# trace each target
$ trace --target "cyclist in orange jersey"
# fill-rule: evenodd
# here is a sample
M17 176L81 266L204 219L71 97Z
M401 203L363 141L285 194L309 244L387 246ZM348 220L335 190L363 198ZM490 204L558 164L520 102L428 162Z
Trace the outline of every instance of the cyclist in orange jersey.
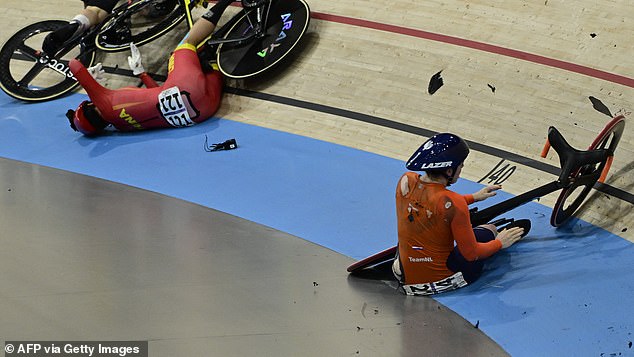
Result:
M446 132L434 136L425 142L412 156L408 161L406 167L413 171L425 171L424 176L414 172L407 172L400 178L396 193L396 201L398 236L398 252L392 267L394 274L401 283L406 295L430 295L458 288L473 282L481 275L484 261L501 249L508 248L524 236L530 228L530 220L517 220L507 228L498 232L495 225L489 224L472 228L468 205L495 195L502 186L496 185L488 186L473 194L460 195L446 188L457 181L469 151L468 144L458 136Z

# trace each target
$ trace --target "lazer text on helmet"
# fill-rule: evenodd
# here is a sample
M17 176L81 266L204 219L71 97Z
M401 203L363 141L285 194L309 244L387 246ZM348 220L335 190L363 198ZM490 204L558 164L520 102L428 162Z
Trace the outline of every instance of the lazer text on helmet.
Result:
M425 163L421 165L421 169L433 169L440 168L451 167L452 165L452 161L446 161L446 162L426 163Z

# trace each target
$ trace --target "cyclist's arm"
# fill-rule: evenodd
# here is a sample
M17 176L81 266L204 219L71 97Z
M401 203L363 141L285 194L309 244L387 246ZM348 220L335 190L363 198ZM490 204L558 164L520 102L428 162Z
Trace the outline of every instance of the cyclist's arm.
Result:
M85 67L80 61L76 59L72 59L69 63L69 67L71 71L75 77L82 87L86 90L89 95L93 94L103 88L96 80L88 71Z
M457 195L450 198L454 207L454 213L451 222L451 228L453 236L456 241L460 253L469 261L473 261L489 257L499 251L502 247L501 242L497 239L484 243L480 243L476 241L475 234L471 225L467 203Z
M226 9L234 0L219 0L214 6L195 22L190 31L183 41L183 42L197 46L212 34L220 18Z
M145 72L144 72L139 75L139 77L147 88L152 88L159 87L159 86L153 79L150 75Z
M203 18L199 18L194 24L189 32L183 40L183 44L184 43L190 44L196 46L206 39L210 35L212 34L216 26L211 22Z

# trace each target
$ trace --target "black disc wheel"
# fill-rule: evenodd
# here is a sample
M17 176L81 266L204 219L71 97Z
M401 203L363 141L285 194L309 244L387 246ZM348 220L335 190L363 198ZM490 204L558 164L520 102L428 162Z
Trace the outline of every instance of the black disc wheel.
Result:
M226 77L241 79L258 75L278 64L291 53L305 33L308 27L310 19L310 10L305 0L273 0L265 3L261 10L267 20L262 29L258 30L255 19L258 9L254 8L246 10L242 15L230 28L224 36L225 39L243 38L253 33L258 33L253 38L243 43L223 43L218 47L217 62L220 70Z
M613 157L623 132L625 124L624 117L620 116L611 120L599 134L589 147L588 151L597 150L607 150L608 154L606 160L599 163L586 165L580 167L572 171L570 178L571 184L562 190L554 206L550 221L551 225L558 227L562 225L571 217L572 217L582 204L592 189L599 178L607 174L604 170L610 169L606 164Z
M95 57L94 51L87 53L81 53L79 47L79 41L75 44L70 44L61 50L55 58L47 57L41 50L43 40L47 34L67 24L67 21L49 20L36 23L28 26L19 31L8 40L0 51L0 86L8 95L24 101L35 102L50 100L61 96L71 91L79 85L70 71L68 64L71 59L78 58L87 68L93 64Z

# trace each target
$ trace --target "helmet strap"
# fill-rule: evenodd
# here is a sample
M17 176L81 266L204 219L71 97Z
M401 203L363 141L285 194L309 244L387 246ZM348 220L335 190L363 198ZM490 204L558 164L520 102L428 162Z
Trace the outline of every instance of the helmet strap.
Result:
M447 183L446 187L448 187L453 183L453 179L455 172L456 171L452 168L450 168L443 172L442 175L447 179ZM451 174L447 174L448 170L451 170Z

